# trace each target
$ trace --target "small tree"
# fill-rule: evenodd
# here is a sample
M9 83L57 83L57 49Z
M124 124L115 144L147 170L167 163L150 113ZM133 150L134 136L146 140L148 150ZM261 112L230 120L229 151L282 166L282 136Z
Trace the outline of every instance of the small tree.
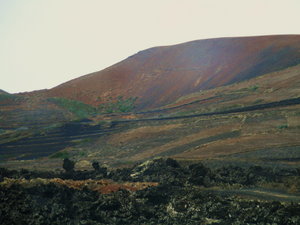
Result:
M75 163L67 158L65 158L63 162L63 167L66 172L70 172L74 171L74 167Z
M97 162L93 162L92 165L95 171L99 171L100 169L99 163Z
M92 163L92 165L95 171L99 174L102 174L105 178L107 174L107 168L105 167L101 167L97 161L96 161Z

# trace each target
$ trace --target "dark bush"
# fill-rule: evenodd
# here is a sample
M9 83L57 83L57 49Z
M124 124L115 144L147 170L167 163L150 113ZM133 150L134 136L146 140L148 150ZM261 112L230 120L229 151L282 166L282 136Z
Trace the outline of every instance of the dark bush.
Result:
M95 171L99 171L100 169L99 163L97 162L93 162L92 164L92 168L93 167Z
M63 169L67 172L72 172L74 171L74 167L75 163L67 158L65 158L63 162Z

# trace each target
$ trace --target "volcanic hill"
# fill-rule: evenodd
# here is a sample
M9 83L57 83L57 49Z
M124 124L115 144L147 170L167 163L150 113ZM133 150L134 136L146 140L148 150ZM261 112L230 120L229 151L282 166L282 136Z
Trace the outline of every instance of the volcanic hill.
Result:
M80 77L49 90L41 90L28 93L10 94L0 89L0 203L0 224L199 224L300 224L300 35L225 38L195 41L173 46L157 47L143 51L102 71Z
M184 162L194 160L201 161L206 160L221 164L232 163L269 165L298 167L300 163L300 35L269 36L213 39L194 41L173 46L157 47L143 51L102 71L80 77L51 89L19 94L0 93L0 163L6 167L36 167L47 169L61 168L61 158L68 157L84 164L97 160L105 164L118 167L157 157L171 157ZM31 160L25 166L23 160Z
M193 41L177 45L151 48L140 52L104 70L83 76L60 85L54 88L40 92L49 97L61 97L69 99L78 100L91 105L96 106L101 103L115 100L120 96L127 97L138 97L137 109L146 109L159 107L172 102L185 95L202 90L218 87L249 79L258 76L296 65L300 62L300 35L282 35L278 36L239 37L233 38L223 38Z

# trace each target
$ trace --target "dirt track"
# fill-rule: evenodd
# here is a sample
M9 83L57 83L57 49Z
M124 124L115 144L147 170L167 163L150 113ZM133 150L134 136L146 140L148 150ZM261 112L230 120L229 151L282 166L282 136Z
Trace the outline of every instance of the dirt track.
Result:
M300 195L298 194L292 194L281 191L277 191L269 189L257 188L246 188L248 189L244 189L224 190L213 190L207 189L207 191L214 192L216 192L223 195L231 195L248 198L253 199L257 199L269 201L291 202L300 202Z
M113 123L123 123L130 122L151 121L155 121L170 120L181 119L199 117L205 116L220 115L234 113L251 111L267 109L272 108L296 105L300 104L300 97L296 98L279 101L269 103L261 104L239 108L234 109L230 110L221 111L217 112L205 113L189 115L181 116L166 117L160 118L153 118L139 119L127 120L113 121ZM157 113L163 112L168 109L163 109L161 110L156 110Z

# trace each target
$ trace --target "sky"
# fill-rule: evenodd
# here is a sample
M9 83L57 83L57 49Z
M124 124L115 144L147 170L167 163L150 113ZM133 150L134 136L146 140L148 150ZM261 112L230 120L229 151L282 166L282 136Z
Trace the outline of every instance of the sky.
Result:
M0 0L0 89L13 93L50 88L77 77L106 68L142 50L152 47L176 44L194 40L211 38L224 37L267 35L282 34L300 34L300 0L171 0L33 0Z

